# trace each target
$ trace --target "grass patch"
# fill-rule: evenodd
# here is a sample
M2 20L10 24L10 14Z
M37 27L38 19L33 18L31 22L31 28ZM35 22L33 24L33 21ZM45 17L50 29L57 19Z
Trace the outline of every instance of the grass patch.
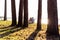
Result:
M28 39L28 37L30 37L30 36L36 30L37 24L35 23L34 24L29 24L28 28L25 28L26 29L14 28L14 27L13 28L8 28L9 25L11 25L11 21L0 21L0 40L25 40ZM41 26L42 28L41 31L38 31L38 33L36 34L36 37L34 38L34 40L46 40L46 33L45 33L47 29L47 25L46 24L43 24ZM52 37L55 38L54 40L56 40L56 39L59 40L59 38ZM59 25L59 31L60 31L60 25ZM4 27L6 27L5 29ZM32 39L33 39L33 38Z

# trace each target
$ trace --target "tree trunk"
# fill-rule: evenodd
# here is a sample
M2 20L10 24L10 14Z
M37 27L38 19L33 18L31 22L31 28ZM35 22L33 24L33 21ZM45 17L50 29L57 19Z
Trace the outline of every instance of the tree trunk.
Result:
M28 0L24 0L24 27L28 27Z
M22 16L23 12L24 0L20 0L19 11L18 23L18 26L22 27L20 26L24 25L22 23Z
M8 20L7 19L7 15L6 12L7 14L6 10L7 4L6 0L5 1L5 5L4 16L4 21Z
M40 30L41 30L41 19L42 7L42 0L39 0L38 9L38 16L37 25L37 29Z
M48 0L48 19L49 19L47 31L47 35L59 35L58 25L58 21L57 8L57 0Z
M15 4L15 0L11 0L11 4L12 12L12 26L15 26L16 24L16 9Z

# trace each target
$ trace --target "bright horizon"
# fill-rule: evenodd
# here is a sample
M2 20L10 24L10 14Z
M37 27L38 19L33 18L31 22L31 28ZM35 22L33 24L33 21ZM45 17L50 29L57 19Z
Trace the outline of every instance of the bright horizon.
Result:
M28 0L28 13L29 13L28 17L31 18L29 17L34 17L35 21L35 24L37 22L37 18L38 10L38 0ZM47 24L48 23L48 19L46 18L48 18L47 15L48 15L47 10L47 0L42 0L42 22L43 24ZM7 17L10 17L11 19L11 0L7 0ZM0 16L4 16L4 0L0 0ZM60 15L59 17L60 13L60 0L57 0L58 13L58 24L60 24ZM19 6L19 0L15 0L16 2L16 10L17 16L18 18ZM8 20L8 19L7 18L7 20Z

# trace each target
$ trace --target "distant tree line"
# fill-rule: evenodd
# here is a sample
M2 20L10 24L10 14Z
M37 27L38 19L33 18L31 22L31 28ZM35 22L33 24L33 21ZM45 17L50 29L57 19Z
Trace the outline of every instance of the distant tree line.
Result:
M16 22L16 9L15 0L11 0L11 7L12 11L11 9L12 13L12 22L11 26L13 26L17 25L19 27L25 27L23 28L28 27L28 0L20 0L19 9L18 24ZM58 21L57 8L57 0L48 0L48 19L49 19L48 23L47 27L48 25L47 32L46 30L47 35L59 35L58 25ZM37 25L37 29L40 30L41 30L41 20L42 8L42 0L38 0L38 12ZM4 16L4 20L6 20L6 0L5 1L5 9ZM24 9L24 22L22 21L23 11Z

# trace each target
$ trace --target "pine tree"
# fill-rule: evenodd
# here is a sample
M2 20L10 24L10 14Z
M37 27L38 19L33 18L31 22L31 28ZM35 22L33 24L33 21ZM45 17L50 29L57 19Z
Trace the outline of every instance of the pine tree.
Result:
M48 19L49 19L47 31L47 35L59 35L58 25L58 21L57 8L57 0L48 0Z
M6 15L7 11L6 13L7 4L6 0L5 1L5 5L4 16L4 21L8 20L7 19L7 13Z
M28 0L24 0L24 27L28 27Z
M15 4L15 0L11 0L11 4L12 12L12 26L15 26L16 24L16 9Z
M38 9L38 16L37 25L37 29L40 30L41 30L41 20L42 8L42 0L39 0Z
M18 23L18 26L22 27L23 26L22 21L23 9L24 4L24 0L20 0L19 11Z

